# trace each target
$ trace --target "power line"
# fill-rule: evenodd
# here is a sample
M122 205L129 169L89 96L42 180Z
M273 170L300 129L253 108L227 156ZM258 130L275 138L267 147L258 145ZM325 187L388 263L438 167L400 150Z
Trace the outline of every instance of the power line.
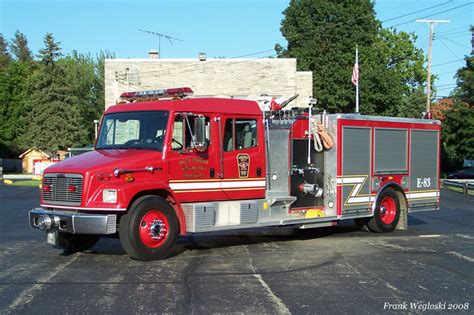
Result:
M447 62L434 65L432 67L440 66L448 64L456 63L457 62L465 60L463 59L458 59L456 60L455 60Z
M252 56L264 53L270 52L274 52L276 50L272 49L267 49L269 50L265 50L247 54L235 57L222 59L221 60L217 60L200 63L200 65L208 65L212 63L219 63L223 60L229 60L243 58ZM173 68L173 70L176 70L186 68L194 68L196 64L192 64L190 65L186 65L178 67ZM154 73L161 71L159 70L150 70L152 71L147 71L141 72L141 74ZM256 59L261 58L263 57L259 57Z
M443 39L452 38L467 37L468 35L466 34L462 34L464 35L450 36L442 36L437 38L439 38Z
M295 38L302 35L306 35L319 31L331 28L337 26L350 23L353 22L373 16L372 14L367 14L354 19L329 25L330 26L321 27L307 32L296 34L293 36L286 37L289 39ZM411 15L438 7L443 6L452 2L452 0L451 0L444 3L436 5L415 11L411 12L381 21L381 23L385 23L394 20L402 18Z
M455 10L459 8L464 7L470 5L472 5L472 1L471 3L469 3L462 5L449 9L433 13L432 13L429 15L421 17L418 19L423 19L428 18L436 14L439 14ZM409 20L411 21L408 21L397 24L388 27L394 27L403 25L415 22L414 20Z
M197 65L202 67L198 69L195 64L187 65L180 67L173 68L172 70L162 70L164 69L158 70L148 71L144 77L154 77L157 73L162 74L180 74L198 71L205 71L203 68L208 67L213 65L220 66L230 66L236 64L248 62L264 58L269 58L275 56L275 54L272 55L264 56L251 59L239 60L236 61L232 59L228 62L222 62L225 60L217 60L215 61L198 63ZM179 69L183 69L186 68L192 68L186 70L178 71L174 71ZM133 85L138 86L140 85L134 84L130 84ZM142 77L142 73L140 73L140 77ZM124 79L120 80L123 83Z
M288 37L288 38L292 38L297 36L306 35L313 33L317 31L321 31L337 26L353 22L373 15L368 13L368 15L359 17L351 20L337 23L327 26L321 26L314 30ZM422 9L411 12L381 21L383 23L394 20L399 19L411 15L438 7L448 4L452 2L452 0L444 3L432 6ZM265 50L245 55L231 58L241 58L259 54L274 51L274 49ZM185 68L195 68L195 65L185 65L185 66L174 68L174 70ZM139 74L141 75L149 73L153 73L160 72L160 70L152 71L142 72ZM207 62L208 65L211 62ZM195 71L197 70L192 70Z
M435 86L437 87L443 87L452 86L456 86L456 84L454 83L449 84L437 85Z
M452 36L463 34L471 33L471 31L470 30L467 30L463 31L459 31L451 33L438 33L434 35L439 35L443 37L447 37Z
M411 12L400 16L388 19L383 21L382 23L387 22L401 18L407 16L415 14L421 12L425 11L438 7L443 6L452 2L452 0L451 0L438 5L433 6L426 8Z
M469 32L470 26L471 25L467 25L465 26L459 27L452 29L439 32L436 34L442 34L456 32L460 30L468 30Z
M457 58L462 59L447 45L446 45L442 39L439 39L439 40L451 53L455 58Z
M316 29L303 33L302 33L287 38L292 38L296 36L306 35L318 31L322 31L330 28L360 20L374 15L370 14L368 15L359 17L351 20L333 24L328 26L321 26ZM185 65L181 67L175 67L172 71L168 70L168 73L183 73L197 71L201 71L205 70L203 68L197 69L195 63L190 65ZM392 21L398 19L421 12L445 5L453 1L449 1L444 3L436 5L419 10L411 12L398 16L382 21L381 23ZM233 64L238 63L246 62L261 58L272 57L272 56L266 56L253 59L226 63L222 63L221 61L212 61L200 64L199 65L207 66L211 64L215 64L221 66L228 66ZM274 49L266 50L248 54L233 58L241 58L259 54L274 51ZM139 73L140 76L158 73L163 74L163 70L153 70ZM162 35L168 39L172 38L173 39L180 40L167 35L149 31L140 30L148 33L158 35ZM182 71L176 72L176 70L183 69L187 68L193 68L187 71ZM463 6L456 7L442 12L450 11L458 8Z
M465 45L463 45L459 43L448 38L443 38L446 40L458 45L459 46L469 49L470 49L472 48Z

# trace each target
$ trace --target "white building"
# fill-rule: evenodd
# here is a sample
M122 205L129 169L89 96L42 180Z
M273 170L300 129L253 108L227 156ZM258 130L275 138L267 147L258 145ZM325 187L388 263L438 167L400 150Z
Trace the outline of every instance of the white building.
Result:
M106 108L118 102L122 93L128 91L138 91L177 87L191 87L195 97L230 97L243 99L258 100L264 94L286 99L298 93L300 95L290 106L307 106L307 100L312 94L312 71L297 71L296 64L296 59L271 58L259 59L206 59L202 57L198 59L162 59L156 58L156 52L150 51L150 59L105 59L105 94Z

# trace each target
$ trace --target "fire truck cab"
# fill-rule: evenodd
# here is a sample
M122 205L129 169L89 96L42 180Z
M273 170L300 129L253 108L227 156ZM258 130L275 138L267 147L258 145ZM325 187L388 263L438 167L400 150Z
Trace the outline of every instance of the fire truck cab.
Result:
M70 158L46 169L43 176L40 207L29 211L29 220L32 227L46 231L48 243L70 251L83 251L93 246L102 235L118 235L125 251L133 258L141 260L163 259L169 255L179 235L223 230L277 226L293 226L301 229L337 225L341 220L355 219L357 224L376 232L390 232L397 228L407 229L407 211L439 209L439 149L440 123L434 120L374 117L351 114L328 114L306 109L283 110L262 112L257 102L244 100L215 98L180 98L171 100L143 101L110 106L104 113L94 151Z

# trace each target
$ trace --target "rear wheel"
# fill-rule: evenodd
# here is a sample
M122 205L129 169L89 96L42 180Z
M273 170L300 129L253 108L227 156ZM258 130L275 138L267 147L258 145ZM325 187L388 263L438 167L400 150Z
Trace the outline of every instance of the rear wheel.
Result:
M374 216L368 221L367 225L369 229L373 232L392 232L396 227L398 223L400 215L400 201L397 194L395 190L391 188L385 188L381 193L375 206L374 212Z
M156 260L166 258L171 252L177 240L179 226L178 220L172 207L163 198L154 196L145 196L136 200L126 215L122 216L119 226L119 234L121 243L125 251L133 258L139 260Z
M72 253L77 252L81 252L91 248L99 241L100 237L99 235L80 234L58 233L58 239L57 241L59 246L65 250L63 251Z

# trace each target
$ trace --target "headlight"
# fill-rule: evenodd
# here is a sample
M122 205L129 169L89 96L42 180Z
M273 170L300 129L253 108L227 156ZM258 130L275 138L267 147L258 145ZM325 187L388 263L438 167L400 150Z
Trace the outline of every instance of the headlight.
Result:
M103 192L103 202L106 203L116 203L117 201L117 191L114 189L104 189Z

